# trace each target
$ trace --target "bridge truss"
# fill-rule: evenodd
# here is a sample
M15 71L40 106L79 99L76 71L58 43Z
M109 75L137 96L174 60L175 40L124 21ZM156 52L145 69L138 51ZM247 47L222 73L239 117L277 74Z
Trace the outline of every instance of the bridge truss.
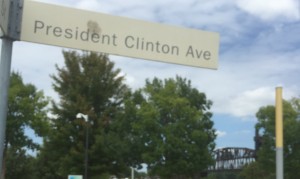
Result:
M235 171L236 170L240 170L246 165L251 163L255 161L256 156L255 155L255 150L247 148L229 147L225 148L223 148L215 150L214 153L215 164L214 165L209 167L208 172L228 171L229 170Z

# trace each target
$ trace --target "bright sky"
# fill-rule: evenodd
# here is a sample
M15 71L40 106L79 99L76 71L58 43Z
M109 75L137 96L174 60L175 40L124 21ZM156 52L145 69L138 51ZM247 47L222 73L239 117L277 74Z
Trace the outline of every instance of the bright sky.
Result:
M177 0L153 0L149 1L129 0L42 0L44 2L126 17L148 21L216 32L220 34L219 70L213 70L190 67L115 56L109 56L126 76L126 82L131 88L136 89L144 86L145 79L156 77L163 79L178 75L191 80L193 85L200 91L205 93L209 99L213 101L213 106L211 110L214 114L213 119L218 134L217 147L254 147L254 127L256 120L255 115L259 107L270 104L274 105L275 87L279 85L283 87L284 98L299 97L300 47L300 7L299 0ZM57 99L57 95L51 88L52 79L48 75L56 73L55 64L62 66L64 62L62 54L62 48L58 47L21 42L15 42L13 51L12 70L21 72L25 83L32 83L45 92L47 96Z

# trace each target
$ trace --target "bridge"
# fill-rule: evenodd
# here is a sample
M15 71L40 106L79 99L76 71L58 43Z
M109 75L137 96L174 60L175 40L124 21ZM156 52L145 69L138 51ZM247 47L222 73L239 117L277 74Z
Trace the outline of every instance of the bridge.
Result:
M227 147L225 148L221 148L214 151L213 156L215 161L214 165L209 167L208 170L209 173L217 172L230 171L239 171L246 165L251 163L255 161L256 157L256 153L255 150L247 148L231 147Z

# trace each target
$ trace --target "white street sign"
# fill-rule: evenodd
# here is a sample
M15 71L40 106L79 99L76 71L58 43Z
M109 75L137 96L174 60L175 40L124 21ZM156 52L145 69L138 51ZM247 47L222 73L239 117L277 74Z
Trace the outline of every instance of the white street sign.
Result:
M0 22L1 34L0 36L6 35L8 30L8 26L9 12L10 4L10 0L0 0Z
M191 66L217 69L218 65L219 37L218 33L204 31L154 23L103 14L42 3L26 0L24 0L24 5L20 40L38 43L99 52L144 59Z

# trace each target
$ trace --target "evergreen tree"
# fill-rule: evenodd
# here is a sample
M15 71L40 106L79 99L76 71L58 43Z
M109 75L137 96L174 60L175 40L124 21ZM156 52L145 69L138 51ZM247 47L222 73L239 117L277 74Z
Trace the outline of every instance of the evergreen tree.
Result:
M68 174L84 174L85 162L86 139L88 139L88 178L96 177L106 173L122 172L127 167L121 166L114 168L115 160L113 151L108 149L105 145L98 150L95 150L95 145L103 144L103 141L109 141L108 137L110 124L114 121L116 112L121 108L124 94L129 90L123 83L124 77L120 75L120 69L114 69L114 63L110 61L106 55L86 52L81 54L74 52L63 52L65 60L65 67L57 67L58 74L52 76L54 82L53 84L54 90L59 94L60 102L53 102L52 112L55 117L52 122L51 132L44 142L44 146L39 156L39 164L44 166L40 172L42 177L52 179L66 178ZM82 119L76 118L76 113L82 113L88 116L88 122Z

